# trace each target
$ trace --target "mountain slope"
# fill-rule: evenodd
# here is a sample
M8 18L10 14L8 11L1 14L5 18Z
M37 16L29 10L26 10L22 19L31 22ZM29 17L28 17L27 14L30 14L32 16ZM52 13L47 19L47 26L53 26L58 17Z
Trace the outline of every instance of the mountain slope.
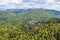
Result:
M34 11L26 11L19 14L18 13L18 17L24 19L22 20L31 19L42 20L47 20L51 18L55 17L54 14L43 12L41 12L37 10L32 10Z
M60 11L56 11L56 10L50 10L50 9L42 9L42 8L41 9L7 9L7 10L0 10L0 21L2 21L1 19L3 19L4 22L4 19L6 19L7 20L9 16L10 16L13 20L15 17L18 16L18 18L24 19L23 20L27 20L27 19L36 19L36 20L47 20L51 18L56 17L60 18ZM12 16L9 15L12 13ZM7 16L7 13L9 16ZM15 15L15 16L14 16ZM6 17L6 18L5 18ZM14 17L14 18L13 17Z
M19 14L19 13L28 11L31 12L34 10L36 11L45 12L50 14L54 14L56 17L60 17L60 11L47 9L39 8L41 9L9 9L5 11L10 12L17 14Z

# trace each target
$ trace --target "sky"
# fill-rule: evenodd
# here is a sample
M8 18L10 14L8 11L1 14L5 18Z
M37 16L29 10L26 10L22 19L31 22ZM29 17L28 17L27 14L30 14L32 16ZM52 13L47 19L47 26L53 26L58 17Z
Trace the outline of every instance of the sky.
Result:
M0 0L0 9L28 9L33 8L31 9L38 8L51 9L60 11L60 0Z

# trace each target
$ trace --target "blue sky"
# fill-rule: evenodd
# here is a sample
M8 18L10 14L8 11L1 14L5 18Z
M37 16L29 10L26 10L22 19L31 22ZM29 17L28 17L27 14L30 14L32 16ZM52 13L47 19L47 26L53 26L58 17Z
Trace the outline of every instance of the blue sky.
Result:
M24 9L35 8L39 8L50 9L59 10L60 12L60 0L0 0L0 10L1 8L5 9L3 8L8 9Z

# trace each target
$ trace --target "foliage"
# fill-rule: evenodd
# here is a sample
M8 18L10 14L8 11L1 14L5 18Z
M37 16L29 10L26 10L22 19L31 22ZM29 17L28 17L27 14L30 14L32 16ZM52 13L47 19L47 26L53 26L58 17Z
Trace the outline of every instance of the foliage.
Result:
M1 14L1 16L0 16L0 20L2 20L0 22L2 21L3 22L4 21L5 23L0 23L0 40L60 40L60 23L57 23L54 20L49 22L49 23L47 22L46 23L38 23L38 22L37 23L33 25L33 24L29 24L29 21L25 21L26 20L20 19L20 17L17 17L16 15L11 13L10 14ZM31 16L31 17L35 17L37 13L36 12L32 12L31 14L27 14L26 18L28 16L28 17ZM40 14L38 13L38 16L37 17L39 17L38 19L41 18L42 16L48 15L48 14L45 14L43 15L43 13L42 14L40 13ZM36 14L34 15L34 13ZM33 15L32 15L33 14ZM29 16L28 16L29 15ZM40 17L39 16L40 16ZM46 17L47 17L47 16ZM48 17L49 18L49 17ZM43 18L44 19L44 18ZM57 20L58 21L58 20ZM7 21L7 22L6 22Z
M24 20L31 19L42 20L47 20L51 18L54 18L56 16L54 14L43 12L38 11L34 10L33 11L29 12L31 11L20 12L22 13L18 14L18 17L23 19Z
M55 23L52 22L47 24L48 23L37 24L33 25L29 25L27 21L25 22L21 22L16 20L15 22L10 22L2 24L0 24L0 40L60 40L60 22L59 24Z

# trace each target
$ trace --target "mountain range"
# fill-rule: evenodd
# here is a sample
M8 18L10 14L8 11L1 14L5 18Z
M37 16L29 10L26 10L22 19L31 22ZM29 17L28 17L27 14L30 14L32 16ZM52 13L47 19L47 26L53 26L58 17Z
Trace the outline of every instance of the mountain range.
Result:
M40 8L40 9L7 9L6 11L8 12L11 12L17 14L21 13L21 12L26 12L27 11L31 12L32 11L35 10L35 11L45 12L45 13L51 13L51 14L54 14L56 17L60 17L60 11L57 11L57 10L51 10L51 9L43 9L43 8ZM3 10L2 10L3 11ZM5 11L5 10L4 11Z
M6 14L11 13L15 14L24 19L24 17L29 18L35 18L44 17L49 17L49 19L52 15L53 18L55 15L56 18L60 18L60 11L47 9L39 8L41 9L0 9L0 15L5 13ZM48 16L46 16L46 15L47 15Z
M59 15L60 13L60 11L48 9L39 8L41 9L0 9L0 12L5 12L3 11L8 12L18 13L22 12L27 11L37 10L43 12L54 13L52 14Z
M47 9L39 8L41 9L0 9L0 21L4 21L7 20L5 21L9 20L7 21L15 19L16 17L21 18L24 20L27 19L29 20L30 19L44 20L48 20L48 19L56 17L54 18L60 18L60 11Z

